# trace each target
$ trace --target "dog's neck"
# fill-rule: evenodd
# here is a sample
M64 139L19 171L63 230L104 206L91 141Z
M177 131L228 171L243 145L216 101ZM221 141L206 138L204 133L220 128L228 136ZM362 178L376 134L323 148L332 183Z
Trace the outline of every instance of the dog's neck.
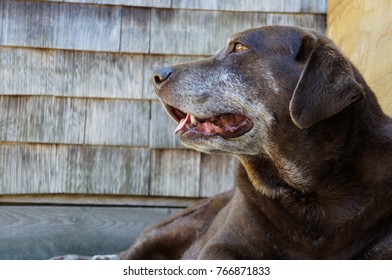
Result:
M243 156L239 157L254 188L264 195L271 198L279 198L293 192L301 194L316 193L332 185L348 185L344 181L354 182L357 178L359 162L362 158L365 136L358 136L362 133L357 124L339 121L335 124L324 125L312 130L302 130L290 128L285 128L282 133L278 132L269 135L268 146L258 155ZM328 129L328 125L334 129Z

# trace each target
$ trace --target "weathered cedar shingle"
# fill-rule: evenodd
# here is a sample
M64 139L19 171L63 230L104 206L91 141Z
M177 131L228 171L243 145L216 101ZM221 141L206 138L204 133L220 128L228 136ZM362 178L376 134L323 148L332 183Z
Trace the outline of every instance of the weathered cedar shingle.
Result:
M228 155L221 155L201 154L201 168L200 191L200 196L205 197L211 196L218 193L232 189L236 185L235 178L236 172L236 168L238 161L234 156Z
M60 151L66 156L67 166L72 166L71 172L68 172L66 178L62 182L68 193L87 193L110 194L123 194L148 195L150 168L150 151L147 149L134 149L103 147L94 147L73 147L73 153L67 148ZM66 184L74 179L72 178L78 178L73 184ZM70 189L72 185L75 189Z
M87 99L86 135L85 142L87 144L109 145L130 146L139 146L147 147L149 143L150 104L148 101L120 100L111 100Z
M32 49L28 49L9 47L0 47L0 93L2 94L33 95L47 94L53 89L49 88L54 84L53 66L52 62L57 59L51 57L54 53L50 51L40 51ZM58 63L61 64L60 60Z
M47 95L64 96L142 99L144 82L143 67L143 55L109 53L54 50L0 47L0 94L15 95Z
M61 143L74 144L83 144L85 129L85 125L86 99L57 98L46 96L47 97L32 96L34 97L22 96L15 97L9 96L0 96L0 141L17 142Z
M5 17L4 8L4 1L0 1L0 20L1 18L0 23L0 42L3 42L2 38L3 36L3 20L4 22L3 18Z
M52 97L48 96L0 96L0 141L18 142L74 144L80 144L149 147L150 101L122 100L114 100Z
M150 195L197 197L199 194L200 170L200 154L197 152L189 150L152 150L151 168L152 170Z
M56 68L56 79L58 82L55 92L59 95L66 96L77 96L115 98L142 99L142 91L143 77L141 69L143 68L143 56L139 55L110 53L88 52L78 52L58 51L55 55L59 58L53 62ZM63 60L63 64L58 62Z
M18 145L14 144L1 144L0 150L0 194L16 194L63 193L94 194L125 194L144 195L148 194L150 167L150 150L148 149L86 146L80 146L29 144Z
M185 148L180 142L178 136L173 133L177 125L175 123L169 116L165 111L160 101L151 101L151 115L150 138L150 147L155 148L164 148L168 149L175 148Z
M78 5L61 3L30 2L23 1L6 1L4 4L4 12L7 16L3 18L3 36L1 41L2 45L51 48L64 49L89 50L106 51L118 51L120 43L121 13L121 7L89 5Z
M151 9L141 8L126 8L124 7L122 11L122 19L121 40L121 44L120 48L121 52L145 53L149 53L150 39L150 25Z

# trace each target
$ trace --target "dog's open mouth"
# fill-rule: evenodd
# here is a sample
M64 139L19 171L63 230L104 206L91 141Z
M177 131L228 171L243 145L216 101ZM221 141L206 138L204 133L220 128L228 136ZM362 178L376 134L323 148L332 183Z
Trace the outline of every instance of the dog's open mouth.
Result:
M185 133L188 132L198 133L208 137L218 135L226 139L239 137L251 130L253 126L253 122L247 117L241 114L237 114L227 113L209 118L201 119L203 118L198 118L191 114L182 112L181 110L165 104L166 109L169 114L179 123L174 132L175 134L179 132Z

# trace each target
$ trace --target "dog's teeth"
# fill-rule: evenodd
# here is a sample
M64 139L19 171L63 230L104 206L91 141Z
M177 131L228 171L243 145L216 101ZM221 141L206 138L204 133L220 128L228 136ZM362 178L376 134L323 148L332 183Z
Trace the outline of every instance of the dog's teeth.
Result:
M189 128L187 125L190 119L190 114L187 114L185 118L181 119L181 120L178 125L174 131L174 134L176 134L180 131L185 127Z
M190 121L191 119L191 124L197 124L198 122L194 115L191 115Z

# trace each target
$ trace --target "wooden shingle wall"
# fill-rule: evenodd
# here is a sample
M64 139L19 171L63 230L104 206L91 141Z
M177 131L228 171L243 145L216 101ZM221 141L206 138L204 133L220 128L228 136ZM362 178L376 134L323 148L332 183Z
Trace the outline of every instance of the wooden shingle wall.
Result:
M214 53L224 46L230 35L248 28L271 24L298 25L325 31L327 0L260 1L248 0L149 0L53 0L44 1L0 0L0 203L32 203L101 204L151 206L184 206L191 199L215 194L234 187L236 160L228 156L208 155L185 149L173 134L175 126L163 110L153 90L150 81L154 67L201 59ZM23 216L23 210L3 207L2 215L8 211L12 217ZM110 202L99 199L108 196ZM164 197L167 202L163 202L156 197ZM162 216L170 213L166 209Z

